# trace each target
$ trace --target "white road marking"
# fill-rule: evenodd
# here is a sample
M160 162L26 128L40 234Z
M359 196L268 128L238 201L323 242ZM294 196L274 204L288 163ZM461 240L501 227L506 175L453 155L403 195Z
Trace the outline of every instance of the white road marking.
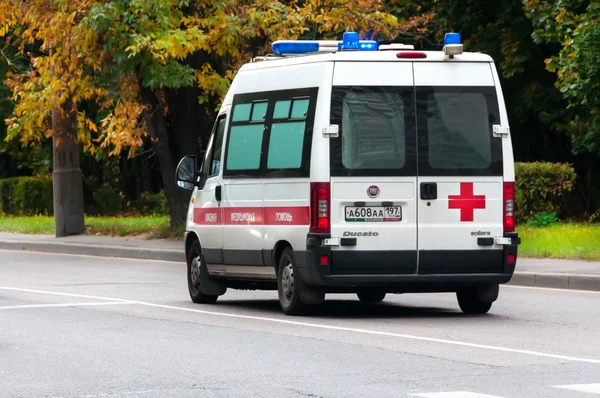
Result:
M57 292L40 290L23 288L7 287L0 287L0 290L21 291L19 292L36 293L54 295L60 296L93 299L105 301L114 301L132 303L138 303L137 301L125 300L127 299L110 298L99 296L87 295L68 293Z
M63 253L49 252L41 250L28 250L0 249L0 253L4 252L36 254L40 254L56 256L70 256L90 258L98 260L99 259L119 260L152 262L167 263L185 265L185 260L179 261L168 260L150 259L137 258L125 257L120 257L116 256L110 257L105 256L84 254L68 253Z
M460 341L404 334L364 329L296 321L223 312L211 311L146 302L97 296L82 295L78 294L9 287L0 287L0 290L16 291L73 297L94 299L133 304L137 304L146 306L215 316L260 321L320 329L333 330L363 334L393 337L410 340L424 341L486 350L513 353L560 360L585 363L600 364L600 359L585 358L527 350L465 342Z
M586 384L570 385L554 386L552 387L557 388L564 389L574 391L595 394L599 394L600 396L600 383L597 383L593 384Z
M464 391L456 391L452 392L444 392L432 393L412 394L409 395L413 396L428 398L503 398L503 397L492 395L483 394L475 393Z
M134 304L133 302L118 301L112 302L103 301L103 302L76 303L69 303L47 304L40 304L24 305L4 306L0 306L0 310L23 309L48 308L68 307L91 306L119 305Z

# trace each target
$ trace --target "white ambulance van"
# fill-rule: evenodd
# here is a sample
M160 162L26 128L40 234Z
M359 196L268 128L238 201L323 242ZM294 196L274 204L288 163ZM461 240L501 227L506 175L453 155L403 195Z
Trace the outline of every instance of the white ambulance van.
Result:
M459 33L448 33L442 51L422 52L400 44L383 45L358 38L358 34L349 31L341 41L279 41L272 44L273 53L243 65L238 72L221 107L204 157L185 156L177 168L178 187L192 191L185 236L189 292L195 303L213 303L229 289L277 289L281 308L288 315L298 314L323 302L326 293L356 293L361 301L379 302L389 293L433 292L456 292L460 309L467 314L487 313L498 296L499 285L510 281L516 264L519 239L515 230L515 176L510 130L498 74L492 59L485 54L464 52Z

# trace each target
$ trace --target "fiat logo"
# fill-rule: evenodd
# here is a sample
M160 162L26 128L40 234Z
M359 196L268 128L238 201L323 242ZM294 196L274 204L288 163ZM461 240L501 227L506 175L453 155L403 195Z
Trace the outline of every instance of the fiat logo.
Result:
M380 193L380 190L378 186L372 185L374 186L370 186L367 191L369 197L374 198L378 197Z

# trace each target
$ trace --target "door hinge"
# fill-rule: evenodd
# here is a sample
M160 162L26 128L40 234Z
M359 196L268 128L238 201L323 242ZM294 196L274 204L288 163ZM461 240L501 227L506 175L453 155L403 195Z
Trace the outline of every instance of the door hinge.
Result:
M510 128L505 126L499 125L493 125L493 136L496 137L505 137L509 136L510 132Z
M323 137L328 138L337 138L339 135L339 126L337 125L327 125L329 126L325 126L322 130Z

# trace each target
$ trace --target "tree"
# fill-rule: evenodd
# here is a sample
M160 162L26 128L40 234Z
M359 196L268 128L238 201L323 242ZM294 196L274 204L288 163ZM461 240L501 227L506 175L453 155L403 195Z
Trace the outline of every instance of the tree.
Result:
M7 83L13 92L13 99L18 102L13 111L15 117L9 120L8 138L20 134L21 142L35 142L43 134L47 137L53 137L53 190L55 229L57 237L84 233L84 218L83 187L82 175L79 166L79 153L77 127L77 104L85 95L78 68L78 35L76 18L81 2L21 2L13 1L8 3L10 9L8 13L12 18L7 24L17 26L13 35L19 39L19 48L23 54L26 45L41 42L37 49L45 56L32 57L32 69L24 73L13 75L9 74ZM5 35L6 28L1 33Z
M546 59L546 69L557 75L556 86L569 103L569 122L562 126L572 137L575 152L590 152L600 154L600 18L600 2L596 1L573 0L547 1L530 0L525 3L525 10L535 29L533 36L536 43L546 43L559 48L557 52Z
M78 126L77 140L87 152L93 153L99 148L108 148L112 156L128 149L131 156L149 134L158 154L163 184L169 202L172 229L178 227L184 220L187 197L175 187L174 166L181 155L197 151L199 140L205 137L210 129L212 117L239 66L253 56L264 53L272 40L298 37L309 32L314 36L333 36L345 29L355 29L383 37L392 36L398 19L379 10L379 4L363 0L333 1L324 6L318 0L284 1L261 0L250 4L233 0L218 2L207 0L127 1L123 0L97 1L32 0L28 2L9 0L7 15L17 14L23 23L14 31L20 40L22 52L26 43L39 41L42 52L32 58L33 71L8 77L8 83L17 104L9 124L8 136L26 142L38 142L57 133L49 125L49 110L68 103ZM98 109L96 116L86 113L83 104L94 102ZM55 45L53 55L46 53L51 42Z

